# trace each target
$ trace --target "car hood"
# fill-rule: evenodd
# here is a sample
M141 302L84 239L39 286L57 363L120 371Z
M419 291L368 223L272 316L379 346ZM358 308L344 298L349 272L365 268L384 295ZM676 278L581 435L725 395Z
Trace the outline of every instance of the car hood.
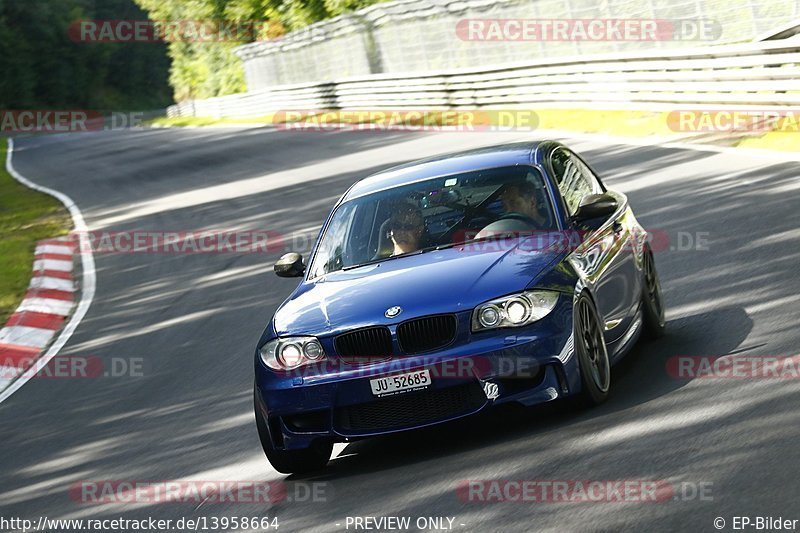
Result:
M523 290L542 273L549 269L563 253L554 246L526 249L524 239L510 244L491 241L397 258L346 271L334 272L311 281L303 282L275 314L274 327L278 335L310 334L322 335L370 325L398 323L409 318L425 315L468 310L487 300ZM386 309L395 306L403 308L401 314L393 319L385 318Z

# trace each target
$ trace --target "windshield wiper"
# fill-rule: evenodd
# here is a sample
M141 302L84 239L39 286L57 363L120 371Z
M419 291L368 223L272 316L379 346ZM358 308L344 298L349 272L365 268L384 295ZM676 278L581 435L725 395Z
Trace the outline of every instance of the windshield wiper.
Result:
M389 258L381 258L383 259L378 259L347 266L341 268L340 271L346 271L359 268L365 266L378 263L383 261ZM334 270L330 273L335 272Z
M438 247L428 247L417 250L401 254L388 256L384 258L376 259L352 265L347 266L340 269L342 271L347 271L393 259L411 256L421 254L430 251L436 250Z

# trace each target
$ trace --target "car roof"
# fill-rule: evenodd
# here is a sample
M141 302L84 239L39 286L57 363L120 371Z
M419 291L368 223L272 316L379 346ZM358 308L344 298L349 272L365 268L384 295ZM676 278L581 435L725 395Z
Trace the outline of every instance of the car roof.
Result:
M535 162L537 149L546 144L556 144L551 141L527 141L492 146L435 156L392 167L369 176L355 183L342 198L343 202L375 192L431 178L495 167L521 165L530 165Z

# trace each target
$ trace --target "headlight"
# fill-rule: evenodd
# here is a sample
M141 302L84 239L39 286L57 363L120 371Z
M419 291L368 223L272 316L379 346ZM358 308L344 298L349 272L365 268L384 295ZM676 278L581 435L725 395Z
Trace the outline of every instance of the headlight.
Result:
M496 327L502 321L501 310L497 306L491 305L485 305L479 312L478 320L481 325L486 328Z
M315 337L289 337L271 340L259 350L262 360L267 367L276 370L290 370L325 358L323 347Z
M472 320L472 331L474 332L488 329L523 326L539 320L551 312L557 303L558 293L553 291L541 290L532 290L490 301L480 305L473 311Z

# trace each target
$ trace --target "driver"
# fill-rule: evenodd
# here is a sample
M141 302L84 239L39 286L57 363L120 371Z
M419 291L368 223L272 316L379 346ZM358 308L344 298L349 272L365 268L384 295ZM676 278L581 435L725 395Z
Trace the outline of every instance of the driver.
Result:
M423 235L425 231L424 220L421 211L417 208L409 204L400 204L393 212L390 218L388 227L389 235L393 245L392 256L413 252L422 248Z
M535 185L527 180L523 182L507 184L501 196L501 199L505 213L501 218L522 220L535 227L542 229L547 227L548 220L546 216L540 212L537 203L537 193Z

